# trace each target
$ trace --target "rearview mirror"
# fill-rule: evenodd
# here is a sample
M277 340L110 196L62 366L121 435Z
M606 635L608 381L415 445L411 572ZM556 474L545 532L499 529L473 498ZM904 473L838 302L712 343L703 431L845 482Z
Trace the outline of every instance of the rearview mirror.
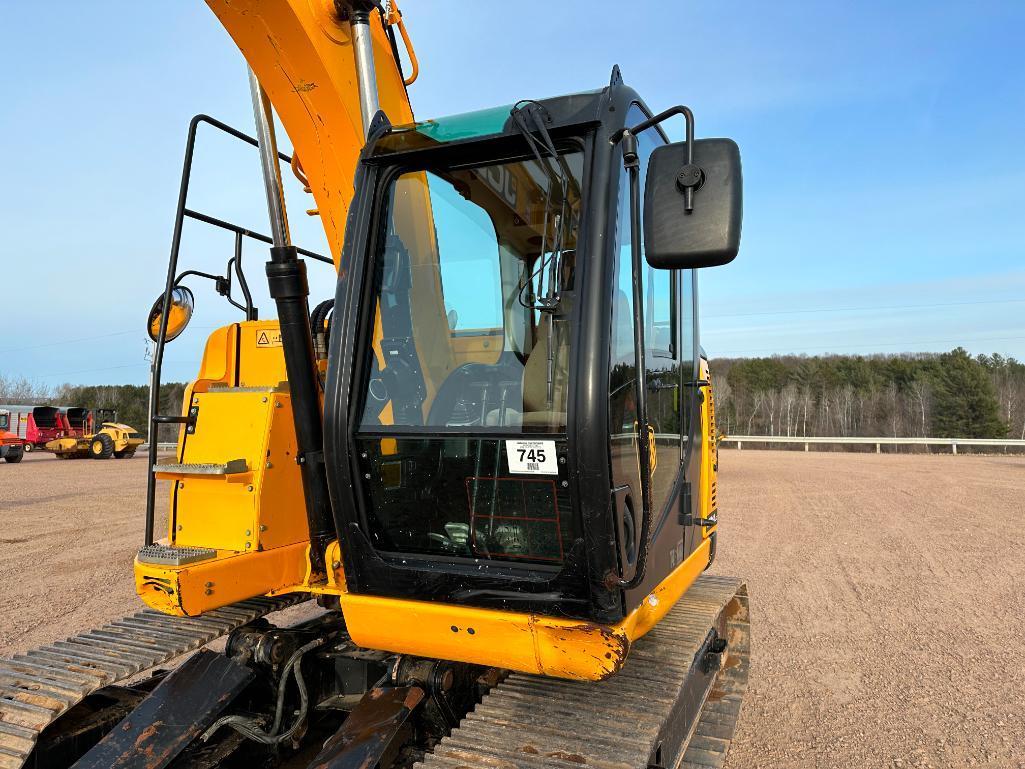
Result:
M189 288L182 286L173 288L171 295L171 304L168 316L165 341L170 341L176 338L184 331L191 319L194 308L194 296ZM154 304L149 314L147 325L147 331L151 340L156 342L159 336L161 321L164 305L164 296L160 295Z
M734 260L739 250L742 214L742 180L739 147L731 139L703 139L694 141L693 162L688 164L686 141L659 146L650 155L646 177L644 207L644 243L646 260L652 267L666 269L687 269L722 265ZM691 211L687 210L687 188L691 189Z

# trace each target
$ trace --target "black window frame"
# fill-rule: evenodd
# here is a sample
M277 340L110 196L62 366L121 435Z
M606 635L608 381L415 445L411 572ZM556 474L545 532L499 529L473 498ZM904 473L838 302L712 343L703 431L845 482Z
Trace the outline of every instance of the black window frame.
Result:
M481 439L502 441L516 438L552 440L560 443L570 441L569 426L559 431L532 431L528 429L480 431L458 427L425 425L415 426L404 425L363 427L361 423L369 391L365 385L372 366L374 323L372 308L377 283L376 272L387 233L389 200L393 184L406 173L430 172L435 169L454 170L533 160L534 156L527 146L512 152L487 154L482 150L490 146L498 146L501 140L487 139L475 144L481 147L483 159L472 153L460 162L450 164L444 160L451 152L451 148L433 148L368 160L369 164L378 167L378 177L375 185L364 258L362 284L359 290L361 298L350 391L356 394L349 402L349 434L346 438L350 457L358 457L357 443L360 438L411 438L424 437ZM352 475L356 517L366 545L375 556L393 566L417 567L442 562L454 568L522 576L544 572L555 578L573 566L569 563L553 564L532 561L523 563L505 560L477 560L461 557L380 550L365 536L370 529L369 489L362 475L356 471ZM553 132L553 138L558 151L579 151L582 155L582 168L580 208L586 214L591 192L588 177L594 150L593 125L570 126L570 133ZM577 504L571 500L573 508L573 527L580 533L583 525ZM571 346L569 377L573 378L574 357ZM573 390L568 395L567 410L572 409ZM583 219L578 225L578 239L586 224ZM573 324L576 328L578 308L574 308Z
M368 369L372 368L368 363L373 354L373 321L367 308L373 306L376 282L376 272L386 234L390 191L397 180L407 173L429 173L441 163L430 166L420 163L399 162L386 167L376 186L371 221L375 226L368 241L361 301L364 313L360 319L357 345L361 345L364 352L356 352L354 359L353 391L358 393L358 404L353 410L350 404L350 424L354 426L350 440L362 435L378 434L385 438L394 435L440 435L469 437L536 438L565 439L569 431L568 425L559 430L530 430L526 424L518 430L500 430L476 431L458 427L427 425L400 425L364 428L361 423L370 387L363 387ZM589 186L586 177L592 151L586 133L555 137L556 149L561 152L578 151L582 154L583 172L581 182L580 211L587 212ZM487 158L486 162L476 159L454 164L443 164L447 171L535 160L528 148L520 152ZM503 326L496 329L483 329L491 335L505 339L505 320L503 312ZM439 150L431 149L410 153L417 156L425 155L429 158L442 154ZM572 345L569 356L569 379L574 379ZM449 331L452 336L476 336L475 329L468 334ZM567 402L567 420L573 394L571 389ZM578 238L586 223L582 221L578 223ZM573 328L579 322L574 307ZM396 161L394 157L384 156L384 160ZM401 429L384 431L384 427ZM512 352L504 349L500 353Z

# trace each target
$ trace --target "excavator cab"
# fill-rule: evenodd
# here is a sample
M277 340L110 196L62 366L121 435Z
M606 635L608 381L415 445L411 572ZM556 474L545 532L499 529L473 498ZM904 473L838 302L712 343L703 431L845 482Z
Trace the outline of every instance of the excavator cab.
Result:
M528 666L550 674L597 679L619 669L631 642L656 622L712 561L716 516L710 488L715 444L708 432L708 377L698 340L696 268L732 260L739 246L740 170L737 146L728 140L693 140L693 117L685 107L655 117L616 74L607 89L399 127L378 120L363 152L352 209L364 214L348 227L332 323L325 403L326 462L347 590L354 595L446 606L442 626L403 643L346 616L353 635L373 647L451 656L450 638L475 620L501 628L503 613L584 620L613 628L612 648L595 663L586 639L562 645L559 663ZM659 124L675 113L687 118L689 142L670 144ZM535 632L522 651L559 655ZM658 248L646 260L644 242Z

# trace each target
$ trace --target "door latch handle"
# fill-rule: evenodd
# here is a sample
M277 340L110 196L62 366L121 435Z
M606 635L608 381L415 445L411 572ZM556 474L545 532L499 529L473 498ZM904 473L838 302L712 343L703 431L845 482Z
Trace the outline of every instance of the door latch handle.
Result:
M683 525L686 526L695 525L705 527L709 527L717 525L717 518L707 518L695 517L691 515L685 515L683 518Z

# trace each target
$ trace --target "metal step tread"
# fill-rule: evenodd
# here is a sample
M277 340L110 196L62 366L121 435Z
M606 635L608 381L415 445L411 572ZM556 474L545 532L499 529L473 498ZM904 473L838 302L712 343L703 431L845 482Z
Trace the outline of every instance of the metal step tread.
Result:
M712 628L725 622L729 643L727 663L712 685L699 715L695 718L682 761L707 766L723 766L736 725L749 662L749 630L746 585L738 578L702 575L660 623L635 644L622 671L602 682L573 681L514 673L498 686L417 766L432 769L478 766L499 766L503 769L530 769L540 767L631 769L648 767L656 742L682 690L690 667Z
M218 383L212 383L208 391L209 394L228 393L226 392L239 393L285 393L289 392L288 382L282 382L275 386L229 386Z
M247 461L243 459L234 459L223 463L159 463L153 465L153 472L180 475L196 475L219 476L246 473L249 469Z
M245 624L265 615L299 603L310 598L306 593L295 593L273 598L254 598L213 611L196 618L174 618L148 609L88 632L0 661L0 769L22 769L39 736L45 728L91 693L192 651Z
M171 546L153 543L144 547L137 553L137 558L140 563L175 566L179 566L212 559L216 557L216 550L211 548L182 546ZM149 614L143 622L149 622L151 618Z

